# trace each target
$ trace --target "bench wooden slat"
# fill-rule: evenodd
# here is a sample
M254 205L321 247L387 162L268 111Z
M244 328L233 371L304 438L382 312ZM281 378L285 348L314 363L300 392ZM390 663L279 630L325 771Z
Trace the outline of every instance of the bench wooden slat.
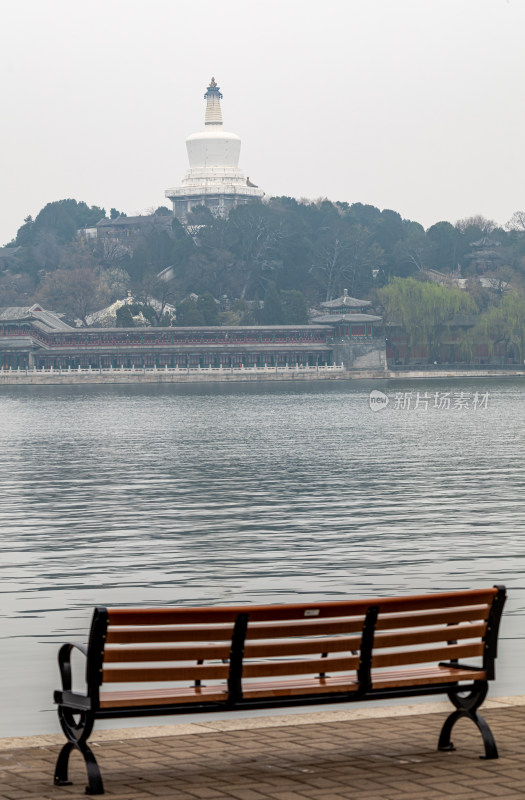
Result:
M372 658L372 669L409 664L426 663L444 661L449 661L453 659L462 659L482 656L484 648L483 643L474 643L470 644L450 645L447 647L400 651L385 653L381 652L377 654L374 652Z
M170 625L162 626L131 626L125 625L108 628L106 640L107 644L160 643L191 642L218 642L231 641L233 629L232 623L225 625L200 625L195 627Z
M153 647L143 646L107 645L104 652L104 663L172 661L190 661L220 659L230 659L230 645L210 644L196 644L176 643L178 644ZM255 658L294 656L339 652L358 650L361 643L360 637L327 637L312 639L306 638L288 640L266 641L245 644L244 659Z
M339 657L322 659L299 659L279 660L264 662L249 661L244 663L243 670L243 678L268 677L305 674L313 675L330 671L342 671L347 672L358 669L360 657L349 655L344 658Z
M345 692L354 693L358 691L359 685L357 681L351 679L347 676L321 678L286 681L257 682L252 684L245 683L243 689L243 696L245 700L268 697L291 696L297 696L313 694L332 694Z
M100 708L152 705L165 705L178 702L223 701L227 695L227 688L212 687L183 687L176 689L168 689L109 691L100 692ZM357 691L358 684L340 676L321 679L295 680L287 682L245 683L243 694L245 698L252 698L269 696L310 694L326 691L330 692ZM454 670L447 668L432 667L427 669L397 670L390 673L384 672L373 676L373 688L377 690L400 685L419 685L437 683L449 683L468 680L483 680L487 677L483 671Z
M184 687L172 689L129 690L117 691L104 691L100 693L100 707L105 709L112 708L150 706L156 706L181 703L216 702L224 702L228 696L227 687L210 686L212 687Z
M341 637L321 637L313 639L299 638L294 640L260 641L246 643L244 653L244 659L257 658L265 658L306 655L310 654L335 653L346 652L350 655L353 651L359 651L361 644L361 637L339 636Z
M109 645L104 648L104 663L173 661L189 661L225 659L229 659L230 653L230 644L209 644L189 645L179 644L168 646L150 647Z
M121 625L108 627L106 640L108 644L118 643L193 642L231 641L233 627L231 623L192 626L186 625ZM248 635L249 640L260 639L285 638L295 636L305 636L359 633L362 629L364 615L339 619L305 619L274 623L249 622ZM486 619L490 607L485 604L465 607L405 614L381 614L376 627L378 631L415 627L426 625L466 622Z
M108 644L122 643L193 642L231 641L233 625L201 625L193 627L176 625L156 626L123 626L109 627L106 640ZM322 620L295 620L276 623L254 623L249 619L248 639L272 639L304 636L361 633L365 616L354 617ZM249 608L244 610L249 612Z
M479 620L486 620L490 609L489 605L484 604L467 607L461 607L457 609L446 609L439 611L426 611L419 613L415 612L409 615L400 616L396 614L383 614L378 618L376 631L390 630L398 628L403 628L416 627L426 625L436 625L452 623L467 622Z
M364 615L369 607L377 606L381 613L392 613L431 609L457 607L461 599L466 605L489 604L496 593L497 589L487 589L408 596L397 598L371 598L362 600L314 603L310 604L262 605L219 607L172 608L168 607L139 609L133 608L109 608L108 613L110 626L117 625L131 625L182 624L193 625L208 621L217 623L234 622L240 613L249 613L250 621L273 621L315 616L319 618Z
M132 682L136 683L170 681L219 680L226 680L228 676L229 666L221 664L186 666L146 666L136 667L107 665L103 667L103 683L119 683Z
M435 667L424 669L416 669L409 671L401 672L397 670L389 674L388 672L376 674L372 671L372 690L381 690L414 686L420 686L428 684L451 683L463 681L481 681L486 680L486 674L484 671L466 670Z
M104 663L118 663L176 661L190 661L220 659L229 659L230 646L204 644L197 645L177 644L170 647L134 647L108 645L105 649ZM264 641L246 644L244 659L256 658L305 655L315 653L336 653L358 651L360 644L360 637L346 637L328 638ZM483 623L475 625L445 626L422 630L377 634L374 641L374 650L435 642L444 642L461 639L481 639L485 632L486 625ZM444 659L449 657L448 648L439 656Z
M447 642L462 639L480 639L484 636L486 629L486 623L454 625L383 633L377 633L374 638L374 649L400 647L416 644L423 644L435 642Z

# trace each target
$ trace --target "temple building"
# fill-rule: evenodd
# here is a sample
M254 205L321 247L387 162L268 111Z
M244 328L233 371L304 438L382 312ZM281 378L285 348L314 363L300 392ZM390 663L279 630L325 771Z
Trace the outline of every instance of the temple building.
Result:
M366 340L376 336L378 328L382 328L382 317L364 312L370 306L372 302L351 297L345 288L343 295L333 300L327 301L320 304L323 311L313 317L311 321L317 324L329 323L333 328L335 339L351 337L354 342L359 338Z
M238 166L241 143L240 137L223 129L222 114L220 102L223 96L213 77L204 96L206 103L204 130L190 135L186 140L186 145L190 167L182 181L182 186L165 190L165 196L172 200L174 214L181 222L185 222L188 214L195 206L204 205L216 216L225 216L236 206L260 200L265 193L244 176Z

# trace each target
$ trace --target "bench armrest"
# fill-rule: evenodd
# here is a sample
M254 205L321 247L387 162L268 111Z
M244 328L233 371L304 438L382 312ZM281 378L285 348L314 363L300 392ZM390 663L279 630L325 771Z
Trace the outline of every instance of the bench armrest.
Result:
M71 653L73 649L78 649L86 658L88 651L87 646L77 643L66 643L60 647L58 654L58 662L61 678L63 691L70 691L72 686Z

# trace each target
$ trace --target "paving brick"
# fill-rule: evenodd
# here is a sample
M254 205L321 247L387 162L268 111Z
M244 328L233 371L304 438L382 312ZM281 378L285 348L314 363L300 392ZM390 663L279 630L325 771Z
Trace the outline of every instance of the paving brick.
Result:
M523 799L525 795L525 705L487 709L484 713L498 744L501 759L489 761L478 759L483 750L480 734L468 720L461 720L454 732L457 751L445 753L436 751L437 739L445 715L437 713L385 718L316 722L314 714L308 724L255 727L252 720L246 729L207 731L176 736L125 739L125 733L117 740L94 742L92 747L100 764L108 800L279 800L446 800ZM72 754L70 772L74 786L54 787L51 781L59 745L35 745L0 752L0 800L81 800L86 782L84 766L78 753Z

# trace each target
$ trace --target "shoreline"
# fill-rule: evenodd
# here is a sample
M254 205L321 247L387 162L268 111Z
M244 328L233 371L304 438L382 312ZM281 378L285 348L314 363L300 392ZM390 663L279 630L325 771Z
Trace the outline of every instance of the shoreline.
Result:
M525 378L525 369L515 370L502 368L434 369L412 369L402 370L376 369L347 369L340 365L325 367L288 367L205 369L138 369L100 370L96 369L76 370L0 370L0 385L54 385L176 383L208 383L221 382L234 383L280 381L332 381L336 380L397 381L401 380L481 378L510 377Z
M297 713L235 717L218 714L216 719L194 720L152 725L120 728L94 729L90 742L104 742L191 735L260 729L310 725L314 724L344 722L355 720L380 719L450 712L450 702L446 699L427 702L383 705L372 701L361 708L349 708L324 711L308 711ZM59 732L9 737L0 737L0 752L17 749L64 744L64 734ZM488 697L483 703L482 710L525 706L525 695Z

